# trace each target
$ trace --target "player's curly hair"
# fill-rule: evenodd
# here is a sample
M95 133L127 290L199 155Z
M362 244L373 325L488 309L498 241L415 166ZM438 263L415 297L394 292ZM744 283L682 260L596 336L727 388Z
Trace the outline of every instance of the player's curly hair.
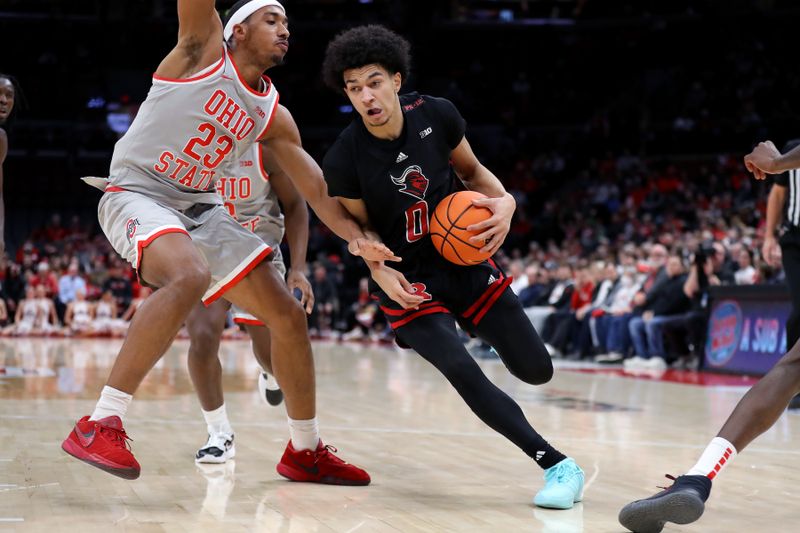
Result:
M383 67L391 74L399 72L404 82L409 75L411 62L410 45L408 41L398 34L381 25L366 25L349 29L339 34L328 44L322 68L322 73L325 84L338 93L344 86L343 74L345 70L356 68L371 64L377 64Z

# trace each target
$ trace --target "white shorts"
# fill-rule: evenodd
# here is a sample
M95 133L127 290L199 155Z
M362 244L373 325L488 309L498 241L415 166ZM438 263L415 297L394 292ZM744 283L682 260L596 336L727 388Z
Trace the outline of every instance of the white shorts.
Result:
M142 194L110 186L99 202L98 216L101 227L115 250L138 270L140 266L144 249L160 236L170 233L184 233L190 237L195 247L204 257L211 274L211 284L201 300L207 305L216 300L248 274L254 267L271 253L271 247L234 220L222 205L198 204L183 211L176 210Z
M247 325L264 326L265 324L254 316L248 313L242 309L232 304L231 310L233 317L234 323L238 324ZM277 244L273 251L272 263L284 279L286 275L286 269L280 248Z

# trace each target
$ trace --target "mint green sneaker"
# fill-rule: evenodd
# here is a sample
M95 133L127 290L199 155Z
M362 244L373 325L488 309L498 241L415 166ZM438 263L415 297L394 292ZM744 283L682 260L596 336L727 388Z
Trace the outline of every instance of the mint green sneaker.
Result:
M544 474L545 480L545 486L535 495L534 504L540 507L558 509L571 509L574 504L582 500L584 483L584 473L572 458L566 458L557 464L545 470Z

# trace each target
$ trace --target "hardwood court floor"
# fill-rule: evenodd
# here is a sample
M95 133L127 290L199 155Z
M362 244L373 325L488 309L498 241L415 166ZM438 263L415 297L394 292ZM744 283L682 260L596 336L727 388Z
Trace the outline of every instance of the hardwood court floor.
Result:
M222 348L228 410L236 432L236 461L219 467L196 467L192 455L205 440L205 427L185 367L186 341L177 342L143 384L129 412L126 425L143 468L139 481L120 480L68 457L58 447L77 418L91 411L120 341L40 340L0 340L0 531L149 531L368 532L464 531L573 533L622 531L616 519L619 508L629 500L650 494L667 482L664 473L682 474L694 461L743 393L744 387L702 387L559 369L551 384L537 388L520 383L495 361L480 363L491 379L519 402L532 423L558 447L575 458L587 473L585 501L567 512L535 509L530 500L543 481L539 470L523 453L481 424L439 374L414 353L376 346L316 344L319 416L325 441L339 448L341 456L368 469L374 481L370 487L332 487L286 482L274 470L288 437L284 410L263 406L254 391L256 370L247 341L226 341ZM727 532L738 531L796 531L800 432L798 415L787 414L720 477L704 518L698 524L669 528L665 531Z

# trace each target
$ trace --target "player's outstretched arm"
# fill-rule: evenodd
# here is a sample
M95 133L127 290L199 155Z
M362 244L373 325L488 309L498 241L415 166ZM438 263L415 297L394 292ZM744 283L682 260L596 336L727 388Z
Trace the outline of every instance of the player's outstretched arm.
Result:
M385 265L383 261L376 262L366 261L371 273L371 277L392 300L405 309L417 308L425 299L421 296L416 294L416 291L402 273ZM379 236L370 230L371 226L366 205L362 199L356 199L337 197L339 202L361 226L370 239L380 240Z
M516 206L514 198L506 191L498 178L488 169L480 163L474 154L465 136L451 153L451 160L454 168L459 177L468 189L482 193L490 198L474 200L473 205L490 208L494 215L483 222L466 227L470 231L481 232L469 240L476 244L485 243L481 251L493 254L499 249L510 229L511 222Z
M176 47L164 58L155 73L158 77L174 79L180 79L187 78L213 64L221 58L223 47L223 29L221 20L215 8L215 0L177 0L177 7L179 23L178 40Z
M327 186L320 167L302 147L299 131L289 111L284 107L279 105L272 124L264 138L265 156L284 170L300 193L323 222L341 238L348 242L348 250L353 254L372 261L400 261L385 245L368 239L358 224L339 202L328 195Z

